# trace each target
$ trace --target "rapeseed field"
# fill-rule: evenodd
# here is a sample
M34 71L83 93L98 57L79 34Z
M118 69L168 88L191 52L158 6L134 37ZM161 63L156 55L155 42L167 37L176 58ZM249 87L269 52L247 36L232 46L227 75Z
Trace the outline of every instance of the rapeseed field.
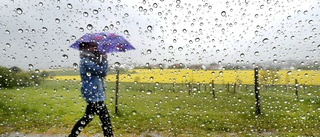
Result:
M178 69L134 69L125 74L119 74L119 82L128 82L151 83L209 83L213 82L216 84L226 84L230 83L245 84L254 84L254 70L200 70ZM288 84L292 85L297 83L303 85L320 85L320 73L316 70L259 70L259 84L266 84L283 85ZM54 76L49 79L62 80L74 80L79 81L81 77L77 76ZM116 82L116 74L112 74L107 76L106 81L111 82Z

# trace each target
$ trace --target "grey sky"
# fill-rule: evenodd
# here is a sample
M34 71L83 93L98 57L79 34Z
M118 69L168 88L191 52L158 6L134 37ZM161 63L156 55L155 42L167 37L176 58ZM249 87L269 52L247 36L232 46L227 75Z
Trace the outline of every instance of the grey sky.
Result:
M162 0L147 1L139 0L124 1L96 0L56 0L39 2L35 0L4 0L0 6L0 24L1 48L2 52L0 65L9 67L16 66L28 69L30 64L34 68L47 69L53 66L72 67L72 63L79 63L78 51L67 47L86 32L98 32L103 31L114 32L124 36L135 46L137 50L124 53L109 54L110 63L118 62L125 63L155 64L160 63L203 63L207 64L212 62L235 63L240 60L251 63L263 61L284 60L290 59L295 60L299 59L318 60L320 56L319 52L320 48L319 31L320 20L319 16L320 10L320 3L316 0L309 0L301 1L295 0L275 1L271 0L263 1L235 0L231 1L219 0L196 0L192 1ZM90 23L94 28L88 27Z

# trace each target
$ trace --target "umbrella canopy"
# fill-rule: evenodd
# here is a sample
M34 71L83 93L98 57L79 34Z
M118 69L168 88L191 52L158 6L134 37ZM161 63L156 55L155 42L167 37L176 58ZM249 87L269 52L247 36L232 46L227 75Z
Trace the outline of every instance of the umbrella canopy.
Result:
M80 38L73 43L70 47L75 49L79 50L79 47L80 43L85 42L94 42L98 44L98 49L100 53L104 54L118 52L124 52L129 50L133 50L135 49L124 37L113 33L100 32L98 33L89 33L85 34Z

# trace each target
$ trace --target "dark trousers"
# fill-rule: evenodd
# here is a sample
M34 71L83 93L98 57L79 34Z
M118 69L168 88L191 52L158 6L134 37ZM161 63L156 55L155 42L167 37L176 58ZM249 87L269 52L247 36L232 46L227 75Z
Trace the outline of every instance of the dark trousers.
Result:
M74 126L69 137L74 137L78 136L83 129L93 120L95 114L97 114L99 117L102 123L102 127L103 133L105 137L112 137L113 135L112 127L109 114L106 106L103 101L99 102L91 102L87 103L86 111L84 115Z

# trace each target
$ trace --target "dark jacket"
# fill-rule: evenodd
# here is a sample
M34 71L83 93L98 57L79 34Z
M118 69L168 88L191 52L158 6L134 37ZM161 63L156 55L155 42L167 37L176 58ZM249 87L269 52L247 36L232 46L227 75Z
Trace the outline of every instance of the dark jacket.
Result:
M103 101L106 99L105 90L105 78L107 74L108 64L107 60L103 58L100 62L99 59L95 58L94 54L86 52L84 52L80 54L80 73L82 85L81 88L81 92L86 102L96 102Z

